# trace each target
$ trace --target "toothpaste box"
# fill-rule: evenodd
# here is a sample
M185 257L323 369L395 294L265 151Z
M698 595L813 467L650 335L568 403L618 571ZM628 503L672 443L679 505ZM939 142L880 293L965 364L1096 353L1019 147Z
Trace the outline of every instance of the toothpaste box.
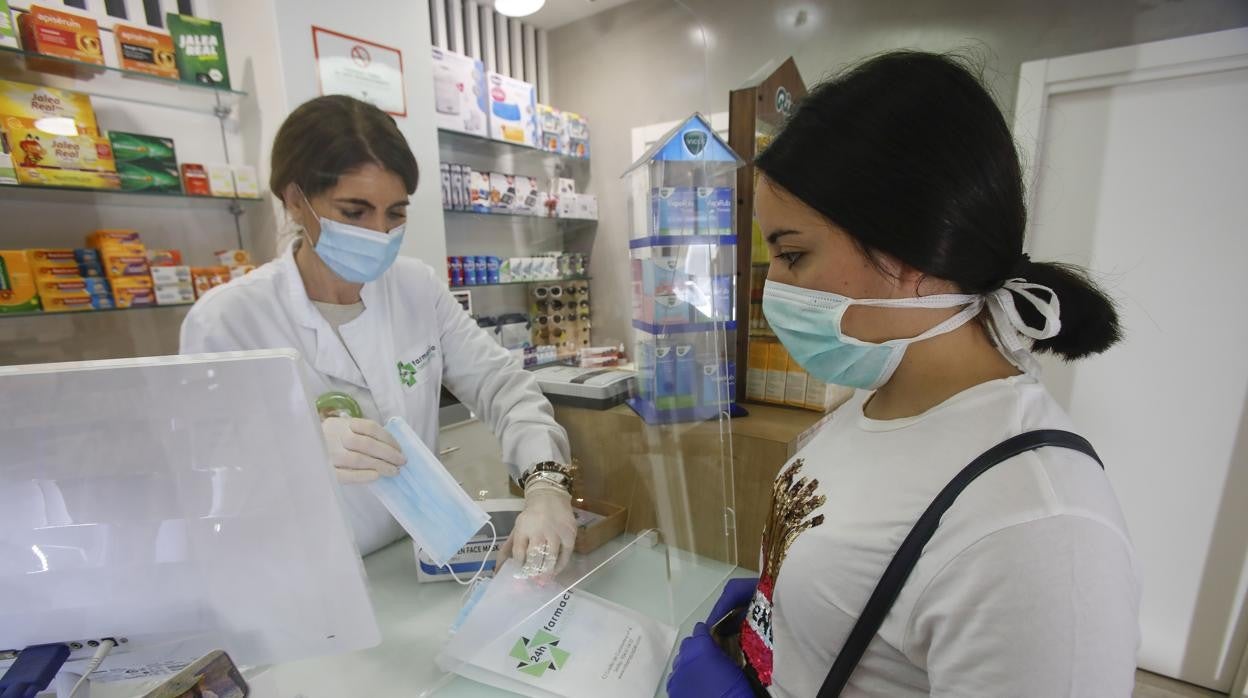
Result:
M734 234L733 210L734 190L728 187L701 187L696 189L696 231L698 235L729 236Z
M435 106L435 121L437 128L480 136L488 136L486 76L483 64L480 60L434 47L432 51Z
M694 189L689 187L663 187L653 189L651 195L651 235L660 236L674 236L693 235L696 231L696 209Z
M481 172L473 170L469 175L469 200L470 210L479 213L491 213L491 188L492 174L488 172Z
M525 145L536 148L539 144L535 87L530 83L490 71L487 80L489 111L489 134L492 139Z
M0 314L5 313L31 312L39 310L39 303L34 275L25 251L19 250L0 250Z

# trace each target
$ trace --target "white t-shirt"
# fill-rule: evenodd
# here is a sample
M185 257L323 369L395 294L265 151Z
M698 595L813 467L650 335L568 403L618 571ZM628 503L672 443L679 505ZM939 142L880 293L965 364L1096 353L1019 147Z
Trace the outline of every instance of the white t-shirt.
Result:
M1118 503L1103 470L1089 456L1064 448L1043 448L1002 462L968 486L945 516L842 695L847 696L1127 697L1131 695L1139 635L1137 617L1139 590L1132 549ZM814 697L882 572L911 527L939 491L975 457L1006 438L1037 428L1073 429L1068 417L1036 379L1021 376L981 384L916 417L886 421L867 419L861 410L870 393L861 392L845 404L782 472L777 484L793 473L791 488L777 485L764 548L764 574L742 634L742 643L773 696ZM780 539L777 530L789 538L787 550Z

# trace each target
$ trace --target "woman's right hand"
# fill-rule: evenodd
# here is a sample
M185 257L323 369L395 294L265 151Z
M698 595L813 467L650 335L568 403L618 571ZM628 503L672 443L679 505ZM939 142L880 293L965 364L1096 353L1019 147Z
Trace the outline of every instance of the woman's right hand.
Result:
M404 465L406 460L396 440L378 423L368 419L337 417L331 417L322 421L322 429L331 462L339 481L343 483L366 483L376 480L380 476L393 476L398 474L398 468Z

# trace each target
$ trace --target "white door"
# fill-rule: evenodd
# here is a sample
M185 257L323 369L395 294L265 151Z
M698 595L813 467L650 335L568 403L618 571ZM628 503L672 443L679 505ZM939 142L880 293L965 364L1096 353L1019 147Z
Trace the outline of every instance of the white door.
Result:
M1127 516L1143 581L1141 667L1222 691L1229 690L1243 656L1248 624L1244 603L1248 590L1248 29L1231 31L1030 63L1022 67L1016 129L1033 181L1029 248L1035 259L1066 261L1096 269L1096 278L1119 302L1126 341L1103 355L1070 366L1049 361L1044 378L1101 453Z

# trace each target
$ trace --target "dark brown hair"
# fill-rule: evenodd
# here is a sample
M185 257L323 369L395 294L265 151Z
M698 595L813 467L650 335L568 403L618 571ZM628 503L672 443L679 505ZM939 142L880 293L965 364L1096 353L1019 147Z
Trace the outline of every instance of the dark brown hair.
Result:
M415 191L419 175L416 159L392 117L374 106L348 96L330 95L309 100L294 110L279 128L272 147L270 190L282 201L287 185L293 182L309 197L335 186L341 176L370 163L396 174L402 179L409 195Z

